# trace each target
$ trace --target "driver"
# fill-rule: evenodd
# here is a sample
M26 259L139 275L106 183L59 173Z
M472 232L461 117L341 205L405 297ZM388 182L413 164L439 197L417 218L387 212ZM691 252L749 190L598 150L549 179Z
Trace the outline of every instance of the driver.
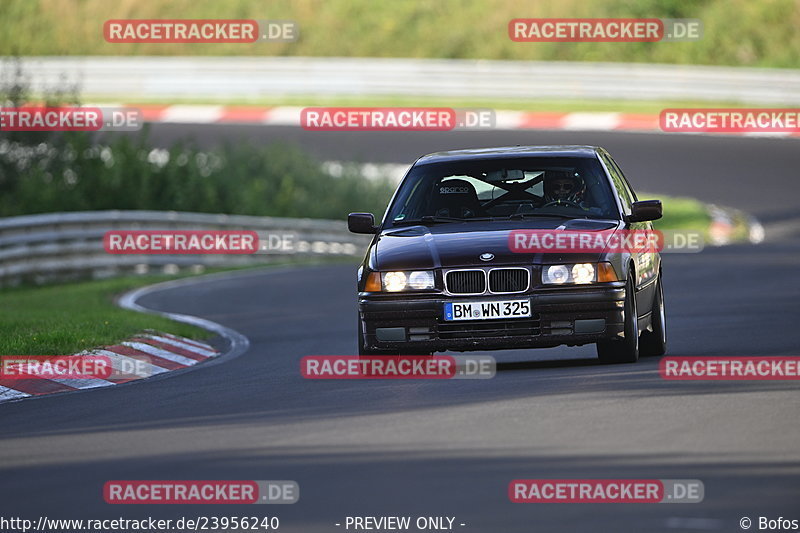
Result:
M546 203L557 203L568 202L583 207L584 194L586 189L584 181L577 172L562 171L548 171L545 173L544 186L544 199Z

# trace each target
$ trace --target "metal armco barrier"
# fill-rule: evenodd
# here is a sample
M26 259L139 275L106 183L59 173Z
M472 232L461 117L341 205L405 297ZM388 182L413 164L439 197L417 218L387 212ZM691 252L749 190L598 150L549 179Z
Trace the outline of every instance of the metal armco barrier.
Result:
M281 218L180 212L110 210L100 211L53 213L0 218L0 286L11 286L23 283L39 283L108 277L134 273L176 273L182 269L199 272L208 267L242 266L264 264L293 257L360 257L364 252L370 237L349 233L345 221ZM255 230L263 240L268 235L293 235L291 251L267 251L244 255L216 254L110 254L103 248L103 235L110 230Z
M136 100L151 99L166 101L175 98L245 99L249 98L308 95L317 96L375 96L388 95L507 99L554 98L736 102L763 105L800 105L800 70L659 64L430 59L366 58L252 57L77 57L22 57L22 63L36 90L63 84L62 75L79 84L86 97L107 97Z

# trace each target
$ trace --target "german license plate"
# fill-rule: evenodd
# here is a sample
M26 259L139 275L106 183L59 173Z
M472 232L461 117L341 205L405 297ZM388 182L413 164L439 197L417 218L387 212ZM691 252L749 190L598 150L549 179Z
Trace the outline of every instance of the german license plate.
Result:
M506 300L471 302L446 302L444 305L444 317L446 321L471 320L482 320L512 318L522 318L531 316L531 310L530 299L524 300Z

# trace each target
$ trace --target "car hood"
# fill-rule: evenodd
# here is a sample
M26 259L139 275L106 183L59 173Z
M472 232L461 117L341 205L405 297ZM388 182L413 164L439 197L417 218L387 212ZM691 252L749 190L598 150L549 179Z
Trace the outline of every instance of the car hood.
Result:
M442 224L427 226L411 226L386 230L380 234L371 251L371 263L374 270L397 270L446 268L481 265L486 266L509 264L549 263L563 261L596 261L600 254L546 254L536 253L528 254L512 252L509 247L509 235L512 230L529 229L544 230L551 229L591 231L609 230L620 226L620 221L588 219L543 218L523 221L495 221ZM487 261L481 260L481 254L492 254L493 258Z

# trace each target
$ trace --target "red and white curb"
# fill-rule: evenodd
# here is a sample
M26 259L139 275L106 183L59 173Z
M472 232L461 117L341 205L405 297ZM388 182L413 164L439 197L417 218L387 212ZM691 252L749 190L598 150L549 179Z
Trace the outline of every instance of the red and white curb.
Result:
M118 104L92 104L99 106L122 106L140 109L145 122L185 124L251 124L300 127L303 107L289 106L264 107L258 106L186 105ZM623 131L665 133L660 128L658 114L646 114L611 112L546 112L497 110L495 114L496 122L494 129L505 130ZM800 133L764 132L751 132L747 133L714 133L714 135L729 135L763 137L800 137Z
M0 379L0 402L4 401L78 390L111 386L138 380L164 373L189 367L220 355L219 351L206 343L166 333L147 332L115 345L83 352L75 355L96 355L109 357L113 369L127 376L123 378L59 379ZM136 369L132 374L131 367Z

